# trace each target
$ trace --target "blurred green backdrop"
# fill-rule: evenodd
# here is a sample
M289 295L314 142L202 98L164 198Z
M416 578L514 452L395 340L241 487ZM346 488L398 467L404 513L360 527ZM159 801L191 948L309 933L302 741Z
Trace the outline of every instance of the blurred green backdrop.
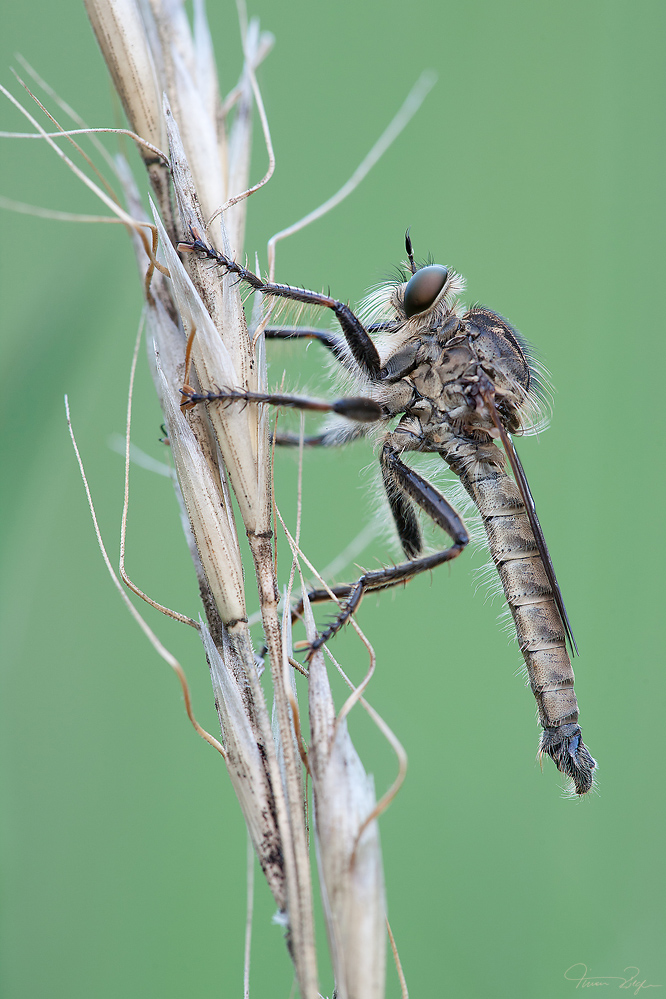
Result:
M548 433L520 447L581 651L575 670L585 738L599 762L599 794L581 802L563 800L555 767L534 765L537 732L531 695L515 674L521 656L496 625L498 609L475 592L474 571L486 558L474 553L399 592L365 600L359 620L379 654L369 698L405 744L411 761L407 784L382 821L389 912L412 995L559 999L576 991L566 969L580 962L596 977L638 967L640 980L666 988L664 951L663 634L663 365L665 7L622 0L385 4L258 2L250 8L278 40L260 75L279 164L274 179L252 203L246 250L263 254L267 237L325 199L349 176L424 68L436 68L440 81L419 114L365 182L340 208L279 248L278 277L355 300L403 257L403 231L410 224L418 253L455 266L468 278L469 295L506 315L538 346L556 385L554 420ZM176 682L124 612L100 561L65 424L62 397L66 390L106 540L115 553L122 501L122 462L107 441L123 429L127 376L142 296L123 229L62 224L4 212L2 218L3 767L3 994L7 999L226 996L242 994L245 832L220 759L190 730ZM93 125L115 123L107 75L81 6L39 2L5 9L0 64L7 85L16 49ZM156 599L196 615L195 586L169 482L135 468L127 568ZM341 453L306 455L304 545L315 564L325 566L371 516L369 448L361 443ZM97 213L93 198L40 143L3 141L1 195L50 208ZM258 884L251 994L289 996L291 973L267 890ZM203 654L194 635L162 619L150 620L188 669L199 717L212 728L216 725ZM271 378L313 388L321 358L314 347L306 354L295 345L271 350ZM159 459L160 416L143 362L135 404L134 441ZM360 713L351 729L381 792L392 779L395 761ZM220 50L235 55L220 67L224 88L233 86L239 66L235 10L225 1L209 12ZM275 484L285 514L294 510L295 462L280 455ZM366 660L352 634L337 639L335 651L358 680ZM362 557L367 565L393 554L379 539ZM4 103L1 128L24 130L19 115ZM258 144L252 176L265 170ZM388 996L400 994L390 971Z

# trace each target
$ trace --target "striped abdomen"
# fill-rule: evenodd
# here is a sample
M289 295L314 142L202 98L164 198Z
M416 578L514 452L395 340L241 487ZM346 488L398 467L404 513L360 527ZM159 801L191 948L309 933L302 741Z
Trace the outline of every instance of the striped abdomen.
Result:
M578 707L574 690L574 675L565 641L565 631L518 486L496 463L483 461L466 461L463 468L455 459L451 464L479 509L488 538L491 556L497 568L513 619L543 731L539 751L552 757L559 770L571 778L577 794L583 794L592 788L595 763L583 742L578 721Z

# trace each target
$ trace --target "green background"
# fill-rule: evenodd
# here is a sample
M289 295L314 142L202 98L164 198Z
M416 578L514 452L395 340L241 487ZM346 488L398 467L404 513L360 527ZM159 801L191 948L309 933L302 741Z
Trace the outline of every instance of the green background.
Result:
M666 988L664 951L663 630L664 137L665 8L660 2L589 1L314 5L294 0L252 5L278 41L260 75L278 158L274 181L253 200L246 249L263 254L267 237L324 200L346 180L424 68L436 68L440 81L417 117L349 201L279 249L278 277L356 301L403 257L403 231L410 224L417 253L454 266L468 277L469 295L506 315L539 349L557 387L552 427L519 445L582 654L575 667L584 735L599 764L599 793L582 802L563 799L554 766L534 764L537 735L531 696L515 673L521 656L497 625L498 608L476 593L474 572L486 559L478 551L398 592L365 600L359 619L378 652L378 668L368 696L406 746L411 764L406 785L381 822L390 916L412 995L559 999L575 992L564 971L580 961L597 977L637 966L640 980ZM127 375L142 298L129 245L121 227L79 226L2 213L2 265L3 817L3 994L8 998L241 996L245 865L244 828L221 761L188 727L176 682L124 611L99 557L65 424L62 396L67 392L104 535L115 554L122 500L122 462L107 440L123 430ZM8 69L18 49L91 124L115 123L107 76L81 6L40 2L5 9L0 75L17 93ZM304 547L317 566L325 566L373 514L372 451L363 442L340 453L306 455ZM196 615L196 590L168 481L135 468L127 568L156 599ZM94 200L39 143L4 141L0 194L53 209L98 212ZM288 996L292 977L267 890L258 883L251 995ZM203 653L194 634L156 616L150 621L187 668L200 720L215 727ZM322 354L293 345L271 349L271 381L313 389ZM135 442L160 459L160 417L143 362L136 397ZM225 90L233 86L239 66L235 10L226 2L211 13ZM354 738L381 791L391 782L395 761L361 713L351 721ZM278 501L293 519L296 463L284 454L275 469ZM335 651L357 681L366 669L365 655L351 632L337 639ZM367 566L396 553L379 539L362 556ZM3 104L2 128L24 129L16 112ZM261 176L266 161L258 145L252 176ZM400 994L390 969L388 996ZM321 991L333 991L325 969Z

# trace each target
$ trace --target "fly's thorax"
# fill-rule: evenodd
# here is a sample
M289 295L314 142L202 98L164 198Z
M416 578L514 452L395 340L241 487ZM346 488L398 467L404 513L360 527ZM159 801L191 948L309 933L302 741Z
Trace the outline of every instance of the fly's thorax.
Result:
M374 341L382 361L381 380L393 381L407 374L417 365L437 360L443 347L453 340L460 339L461 319L456 313L443 306L433 308L431 315L415 317L409 320L401 318L395 319L395 326L389 331L374 335Z
M443 347L436 334L428 333L401 343L394 353L389 355L383 366L381 379L370 386L371 395L392 415L402 412L418 417L424 424L439 423L445 420L449 410L459 412L458 420L466 416L473 420L474 406L468 399L466 393L470 378L478 363L467 339L461 336L453 347Z
M420 401L430 405L432 412L441 414L442 418L451 412L472 413L474 408L467 397L466 390L476 365L474 354L467 339L451 348L442 347L434 338L430 337L422 341L416 354L414 367L409 376L409 381L413 387L417 404Z
M406 377L412 377L417 393L442 413L452 413L453 418L473 426L490 426L488 419L479 416L474 405L468 406L468 420L464 420L466 401L459 397L474 380L473 363L489 377L495 389L497 405L510 432L516 432L530 425L538 414L538 389L533 399L533 360L529 346L505 318L484 306L474 306L465 312L458 297L464 288L464 280L451 268L430 265L414 270L412 276L399 283L381 285L367 298L360 311L363 322L387 325L387 331L375 337L382 362L381 378L392 383ZM456 382L462 382L456 399Z
M469 393L481 372L491 380L495 389L497 406L509 431L516 432L529 422L522 414L530 394L531 372L526 345L507 320L483 306L475 306L464 313L456 295L463 287L458 275L447 269L434 266L417 270L410 280L394 286L390 293L386 286L366 301L374 307L363 310L363 320L387 324L387 330L374 337L382 362L381 381L394 384L407 377L412 383L417 397L427 404L418 406L424 415L428 404L432 404L432 412L450 416L452 420L469 427L493 428L490 415L479 410ZM409 286L429 270L450 274L440 292L426 309L413 314L408 306ZM391 401L387 392L388 410L397 413L397 397Z
M478 394L474 392L481 373L490 378L496 391L497 404L509 430L514 431L520 428L519 412L525 397L524 388L513 379L515 364L512 356L504 357L499 354L496 343L481 335L457 334L444 346L435 333L423 335L415 350L413 341L403 347L396 359L401 364L411 364L411 369L402 378L414 388L414 399L409 411L418 412L426 423L444 421L469 431L478 430L493 431L494 426L491 414L485 408L478 405Z
M503 317L483 307L474 307L463 316L463 327L468 336L473 340L476 353L481 363L495 370L499 376L521 390L525 395L529 392L531 376L530 367L517 333Z
M380 404L387 415L392 416L403 412L410 411L414 400L414 387L410 379L404 378L393 383L381 382L370 383L366 390L368 395Z
M473 346L479 365L492 382L495 390L497 406L505 421L507 429L511 432L519 431L523 424L522 412L529 396L532 376L529 362L525 352L525 345L517 333L505 319L498 314L479 306L468 311L462 318L462 325Z

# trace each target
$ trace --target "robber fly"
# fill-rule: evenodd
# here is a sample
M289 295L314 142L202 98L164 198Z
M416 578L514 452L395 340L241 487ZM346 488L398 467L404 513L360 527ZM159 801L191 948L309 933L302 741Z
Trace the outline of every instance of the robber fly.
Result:
M333 590L344 602L336 619L311 645L310 655L332 637L356 610L364 592L389 588L457 557L470 541L462 519L444 496L402 459L407 451L437 453L457 476L478 509L514 623L543 729L538 752L551 756L559 770L571 779L576 793L582 795L592 788L595 762L582 740L567 642L573 655L577 649L529 486L510 435L526 429L539 391L539 377L527 343L502 316L480 305L464 312L457 299L465 281L452 269L436 264L416 265L408 231L405 241L409 265L397 281L383 286L369 298L367 325L347 305L324 294L266 281L208 245L193 230L192 241L178 248L201 254L263 295L329 308L335 314L342 334L296 327L266 329L271 338L314 338L320 341L362 388L362 395L329 403L295 396L255 393L233 388L198 394L186 389L187 403L240 400L335 413L347 418L347 429L333 428L305 441L310 445L330 446L363 436L373 424L383 430L379 460L387 498L406 560L398 565L364 573L354 584ZM441 551L426 555L415 506L443 530L453 542ZM329 599L327 591L312 591L311 600ZM388 423L396 417L400 417L393 431Z

